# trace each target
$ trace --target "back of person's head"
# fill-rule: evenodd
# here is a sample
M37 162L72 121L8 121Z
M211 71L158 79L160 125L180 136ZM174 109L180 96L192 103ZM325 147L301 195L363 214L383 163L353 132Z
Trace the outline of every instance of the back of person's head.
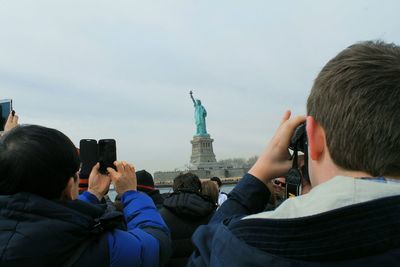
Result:
M29 192L43 197L49 199L59 199L70 178L78 179L76 174L79 169L80 162L76 148L70 139L58 130L35 125L29 125L25 126L20 126L12 130L0 138L0 195L9 195L21 192Z
M198 176L194 174L189 172L190 173L181 174L176 177L173 182L173 191L176 192L180 190L185 190L195 192L201 192L201 182Z
M155 187L153 178L151 174L145 170L141 170L136 172L137 182L137 188L138 190L146 192L155 190L154 186Z
M307 103L307 113L311 116L321 125L325 132L327 145L331 158L336 165L346 170L361 171L377 176L400 176L400 170L400 65L400 47L393 44L389 44L379 41L374 42L370 41L352 45L341 52L327 63L319 74L315 81Z
M214 177L210 178L210 180L217 183L218 184L218 188L220 188L222 185L221 179L218 177Z
M218 199L219 193L217 184L213 181L209 180L210 181L203 181L202 184L202 194L210 198L214 204L216 204L218 203Z

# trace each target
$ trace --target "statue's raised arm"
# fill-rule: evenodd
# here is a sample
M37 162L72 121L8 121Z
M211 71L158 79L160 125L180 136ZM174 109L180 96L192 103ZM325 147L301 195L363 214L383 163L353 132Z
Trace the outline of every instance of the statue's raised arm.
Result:
M191 90L190 92L190 96L194 104L195 106L196 104L196 102L193 96L193 92Z

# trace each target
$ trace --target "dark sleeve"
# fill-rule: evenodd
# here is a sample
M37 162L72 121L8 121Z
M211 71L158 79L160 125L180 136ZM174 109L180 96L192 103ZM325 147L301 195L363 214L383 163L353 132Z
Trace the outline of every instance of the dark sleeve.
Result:
M227 224L236 221L245 216L263 211L270 197L270 192L264 183L263 183L253 176L249 174L245 174L244 176L231 192L228 198L215 213L208 225L200 226L195 232L192 238L195 249L188 261L188 267L196 267L209 266L213 252L214 238L220 230L226 227L222 224Z
M270 197L270 192L266 186L258 179L252 175L247 173L243 177L235 187L229 194L227 199L216 212L208 224L218 223L222 222L227 219L240 218L249 215L257 213L263 211Z
M100 204L100 202L95 195L94 195L87 191L84 191L83 193L79 195L78 199L87 203L96 204Z

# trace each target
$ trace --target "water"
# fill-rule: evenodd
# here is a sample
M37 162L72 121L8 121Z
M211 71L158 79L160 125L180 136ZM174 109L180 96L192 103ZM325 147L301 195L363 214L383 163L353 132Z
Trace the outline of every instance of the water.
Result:
M227 193L228 193L234 188L236 184L229 184L227 185L222 185L221 191ZM172 187L165 187L161 188L156 188L159 189L161 194L164 193L171 193L173 192ZM115 190L114 190L112 186L109 191L108 195L112 201L113 200L114 200L117 194Z

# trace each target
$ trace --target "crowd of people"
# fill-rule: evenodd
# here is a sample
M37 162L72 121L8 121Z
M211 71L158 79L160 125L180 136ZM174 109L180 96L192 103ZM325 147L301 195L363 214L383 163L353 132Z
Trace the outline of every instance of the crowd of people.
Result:
M124 161L114 161L115 168L108 168L106 174L99 172L99 163L94 166L83 190L79 191L80 160L78 151L70 139L58 130L36 125L19 125L17 114L10 114L0 141L0 266L237 266L398 266L400 261L400 128L400 46L379 41L369 41L354 44L343 50L326 64L316 78L307 101L307 116L291 117L290 111L285 112L279 127L258 160L229 194L221 192L221 179L215 177L202 181L192 173L182 173L173 180L173 193L163 195L155 187L152 175L144 170L136 171L133 165ZM293 159L288 149L295 129L304 122L306 126L307 140L307 178L302 177L302 195L288 198L285 193L287 186L285 177L293 165ZM114 201L108 198L107 193L112 182L118 195Z

